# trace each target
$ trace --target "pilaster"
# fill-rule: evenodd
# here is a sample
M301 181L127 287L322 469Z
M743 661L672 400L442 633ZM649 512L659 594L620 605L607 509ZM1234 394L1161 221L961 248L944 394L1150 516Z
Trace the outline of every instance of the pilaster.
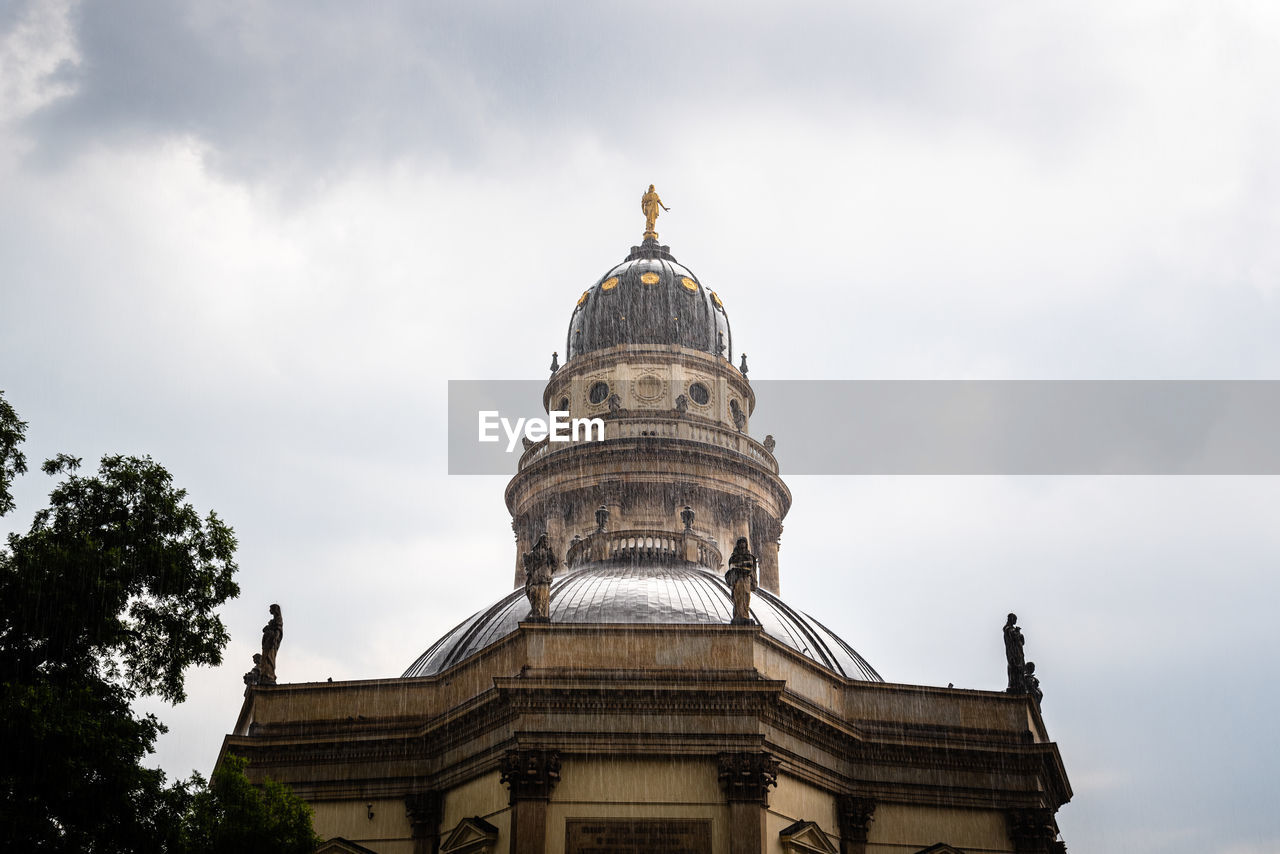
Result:
M1053 810L1046 808L1011 810L1007 814L1010 836L1016 854L1065 854L1065 845L1057 841L1058 831Z
M560 757L556 751L539 749L523 749L507 751L500 765L501 782L510 788L511 831L510 854L544 854L545 848L548 804L552 790L560 778Z
M849 794L837 795L837 813L840 829L842 854L864 854L867 845L869 830L876 807L875 802L869 798L859 797Z
M407 795L405 799L406 812L410 821L414 843L414 854L436 854L439 844L439 826L443 813L443 794L437 790Z
M766 752L741 752L719 754L719 781L729 805L729 854L762 854L766 849L766 820L769 788L776 786L779 761Z

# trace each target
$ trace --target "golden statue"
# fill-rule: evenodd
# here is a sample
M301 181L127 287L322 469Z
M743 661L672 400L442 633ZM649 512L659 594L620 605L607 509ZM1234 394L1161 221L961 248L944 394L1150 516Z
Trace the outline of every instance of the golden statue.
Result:
M652 239L656 240L658 236L654 229L659 212L671 210L663 204L652 183L642 198L642 210L646 218L646 226L643 239Z

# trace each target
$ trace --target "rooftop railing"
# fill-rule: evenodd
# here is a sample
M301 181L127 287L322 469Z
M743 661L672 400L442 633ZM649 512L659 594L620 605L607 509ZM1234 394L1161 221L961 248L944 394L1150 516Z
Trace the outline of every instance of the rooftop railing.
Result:
M638 418L629 416L624 418L605 418L605 440L655 437L700 442L735 451L758 463L773 474L778 474L778 464L774 455L761 444L744 433L714 424L702 423L680 418ZM519 459L519 471L547 455L585 443L581 441L577 442L551 443L547 438L530 446Z
M717 572L722 564L721 552L714 542L691 532L676 533L651 529L625 529L616 531L595 531L583 538L576 538L570 543L566 557L566 566L571 569L584 564L602 562L628 563L637 562L664 564L692 563Z

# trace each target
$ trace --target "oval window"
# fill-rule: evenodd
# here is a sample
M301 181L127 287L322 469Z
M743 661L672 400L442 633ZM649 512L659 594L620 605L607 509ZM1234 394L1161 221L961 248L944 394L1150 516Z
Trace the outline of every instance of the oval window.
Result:
M694 382L689 389L689 396L697 405L705 405L709 402L710 396L709 390L706 385L700 382Z
M589 399L592 404L598 404L602 403L608 398L610 389L608 384L604 382L596 382L590 387L589 394Z

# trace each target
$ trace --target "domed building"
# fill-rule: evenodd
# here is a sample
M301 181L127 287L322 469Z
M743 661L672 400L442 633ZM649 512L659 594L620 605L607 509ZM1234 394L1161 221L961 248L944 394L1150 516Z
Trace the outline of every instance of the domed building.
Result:
M744 362L735 368L732 334L723 301L657 241L650 187L646 238L583 293L570 316L563 367L556 364L543 396L545 408L604 423L604 436L528 445L505 492L517 541L515 588L432 644L396 679L252 686L222 751L248 757L250 776L284 781L312 804L323 851L419 854L486 852L579 854L821 852L856 854L1063 852L1054 814L1072 793L1056 746L1049 740L1033 693L940 688L889 683L843 639L780 597L778 542L791 499L768 439L759 443L748 433L755 402Z

